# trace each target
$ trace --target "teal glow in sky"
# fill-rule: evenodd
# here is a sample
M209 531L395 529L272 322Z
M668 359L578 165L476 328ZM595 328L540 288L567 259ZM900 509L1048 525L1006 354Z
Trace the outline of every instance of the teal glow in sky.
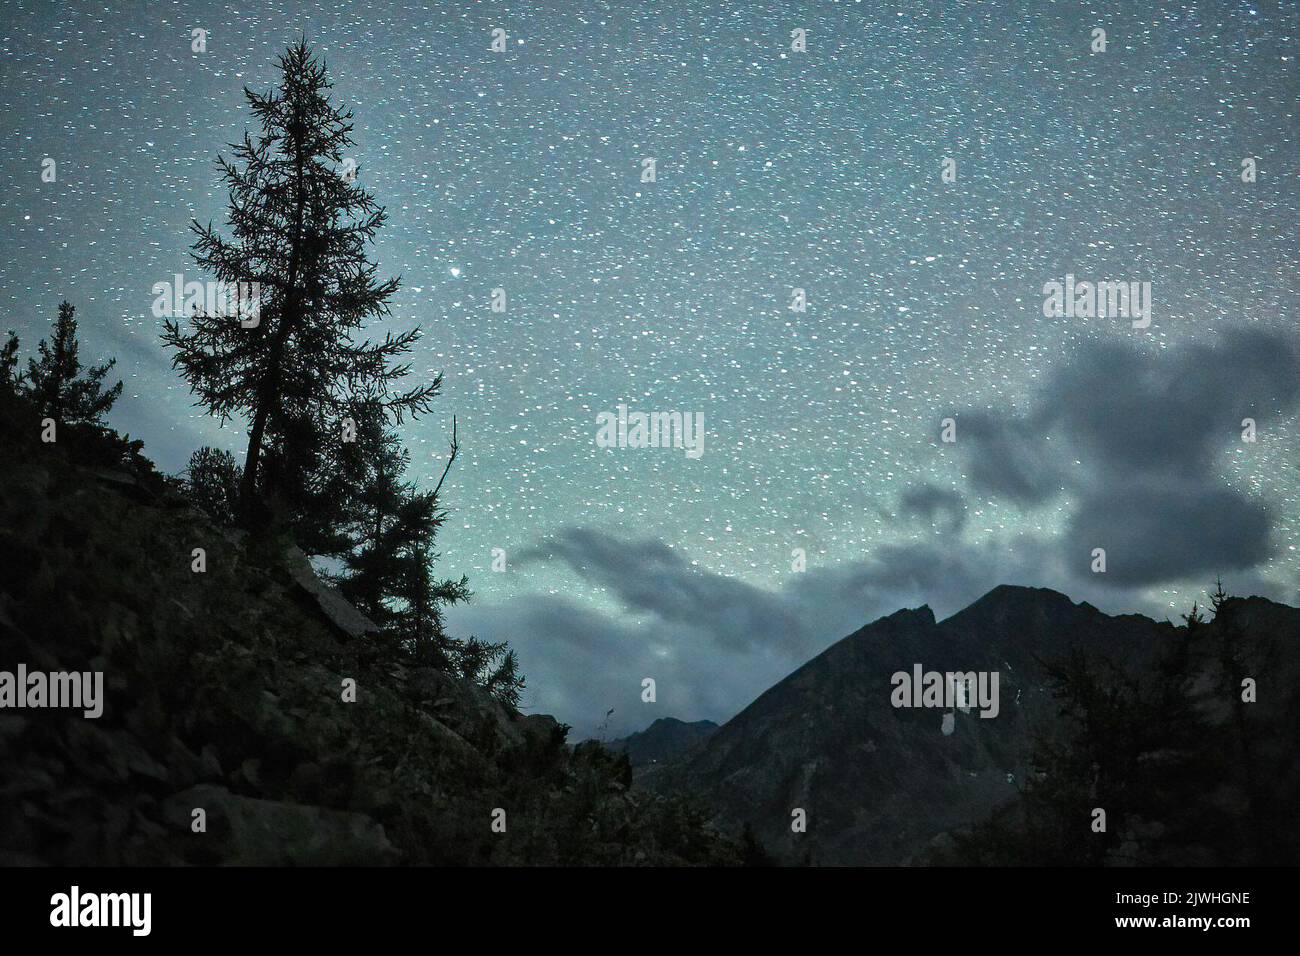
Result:
M243 450L242 434L201 415L170 368L151 309L153 283L190 272L188 221L225 215L213 161L250 123L240 88L272 86L275 56L303 30L330 67L338 100L356 109L359 178L391 215L373 253L385 275L401 274L394 323L425 328L414 371L447 374L437 412L404 430L419 476L437 480L455 413L463 449L443 491L453 515L440 539L446 574L469 573L477 601L451 616L452 628L515 643L530 681L525 703L589 730L614 706L611 731L638 729L659 716L723 719L821 648L875 616L924 601L949 614L999 582L1051 586L1105 609L1177 616L1221 570L1230 589L1296 602L1299 491L1296 414L1296 5L1180 2L1148 10L1117 3L663 3L371 4L205 3L53 5L19 0L0 12L1 307L30 349L65 297L77 305L86 356L115 355L127 387L111 419L171 472L201 443ZM1066 277L1153 283L1153 323L1136 331L1126 319L1043 316L1043 284ZM618 407L703 414L707 452L696 461L673 449L598 448L597 416ZM1109 578L1087 570L1092 548L1108 546ZM639 702L642 677L657 677L658 704ZM1240 419L1259 419L1259 442L1240 442ZM959 441L940 443L940 421L952 416ZM207 29L207 52L191 52L192 29ZM1257 181L1241 182L1242 159L1256 159ZM490 51L493 28L509 36L504 54ZM790 49L793 29L807 30L807 52ZM1095 27L1107 30L1107 51L1091 52ZM57 160L57 181L41 181L44 158ZM790 310L794 289L806 289L807 311ZM656 159L656 181L642 182L643 159ZM505 550L506 572L492 572L493 549ZM955 159L956 182L941 180L944 159ZM506 312L490 309L497 288L506 290Z

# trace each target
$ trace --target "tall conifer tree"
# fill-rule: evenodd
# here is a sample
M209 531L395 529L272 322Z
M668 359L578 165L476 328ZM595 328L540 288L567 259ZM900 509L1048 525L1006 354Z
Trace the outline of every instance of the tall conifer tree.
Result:
M169 319L162 338L175 352L173 359L202 405L224 421L239 413L249 420L248 445L239 489L242 521L254 530L268 524L268 502L279 501L294 519L314 508L314 484L331 455L348 408L359 399L378 402L397 424L408 414L424 413L441 386L441 377L402 392L397 385L410 368L394 362L409 353L420 332L416 329L358 343L355 339L367 323L387 316L398 279L380 280L366 249L387 218L384 211L341 164L352 139L352 112L331 105L326 69L302 40L278 60L282 77L278 89L264 95L245 89L245 97L261 131L232 147L235 161L217 160L228 195L229 238L195 221L194 257L198 265L224 283L256 283L258 324L250 328L237 317L196 313L189 331Z

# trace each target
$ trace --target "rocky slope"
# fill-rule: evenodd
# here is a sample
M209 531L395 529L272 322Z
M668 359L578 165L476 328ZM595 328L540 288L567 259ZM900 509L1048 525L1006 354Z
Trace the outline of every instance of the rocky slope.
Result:
M68 431L50 446L8 421L0 473L0 559L8 569L0 586L0 670L103 671L106 702L98 720L72 710L0 709L0 864L705 864L737 862L734 846L705 827L700 814L680 802L630 789L631 767L595 744L567 745L566 728L549 717L514 713L475 686L430 668L415 667L366 633L367 621L320 582L288 544L253 548L240 534L211 524L119 438ZM206 571L191 570L195 548L205 551ZM505 833L492 829L497 809L504 810ZM195 832L196 809L206 816L206 832ZM344 700L347 680L355 681L355 703Z

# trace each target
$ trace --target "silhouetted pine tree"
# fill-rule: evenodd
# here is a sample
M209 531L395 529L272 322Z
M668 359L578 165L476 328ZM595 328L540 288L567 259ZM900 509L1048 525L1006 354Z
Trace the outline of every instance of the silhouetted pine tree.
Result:
M105 377L115 364L115 358L83 370L78 356L79 348L74 306L65 301L60 304L52 338L49 344L43 339L38 344L39 360L29 358L27 371L22 380L22 386L35 405L40 416L52 418L60 424L100 424L103 415L109 411L121 393L123 385L121 381L105 391L103 387ZM11 333L5 348L5 361L12 369L18 343L16 337Z
M205 446L197 450L191 455L186 472L186 486L191 500L210 517L223 524L232 524L236 521L241 470L234 457L230 452Z
M163 338L175 351L173 359L201 403L224 422L238 413L249 417L249 437L240 493L241 519L252 529L268 525L268 502L276 498L298 519L310 505L331 445L341 439L335 429L356 399L377 400L395 422L425 411L440 387L441 376L422 386L399 392L395 384L409 372L409 366L390 364L410 351L419 329L358 344L354 337L368 321L386 316L398 279L378 280L376 267L367 259L367 247L385 221L385 211L340 168L344 150L352 144L352 112L331 106L326 68L312 54L304 39L278 60L283 77L277 90L265 95L243 91L262 131L234 146L234 161L217 160L228 193L229 239L195 222L194 260L204 269L225 283L258 283L258 325L244 329L236 317L196 313L188 333L169 320Z
M1284 832L1294 812L1293 806L1279 806L1269 782L1271 761L1260 754L1260 728L1253 714L1254 705L1244 699L1244 680L1252 676L1279 672L1279 650L1275 637L1248 636L1241 622L1245 602L1227 594L1220 581L1216 581L1216 590L1211 596L1211 605L1215 613L1210 629L1214 637L1212 653L1219 670L1211 692L1216 699L1230 703L1231 715L1227 746L1220 748L1224 766L1240 784L1248 802L1244 817L1242 838L1254 847L1256 863L1272 864L1282 862L1282 845L1276 835ZM1271 759L1285 765L1289 762L1274 755Z
M437 500L443 481L432 491L423 491L404 479L410 455L386 426L382 407L371 401L354 407L357 439L341 456L339 472L354 488L348 525L355 544L344 557L339 586L344 595L390 634L398 639L417 659L443 667L456 667L462 646L445 633L441 607L470 599L467 578L438 580L432 574L437 557L433 542L446 517ZM454 430L451 453L443 474L444 480L459 452Z
M462 676L477 683L500 700L512 707L517 707L526 680L519 674L517 653L505 642L495 643L482 641L471 636L467 641L456 643L453 647L454 656L453 663Z
M19 376L16 372L17 362L17 354L19 347L19 340L14 330L9 330L6 342L0 349L0 390L12 393L17 387Z
M340 482L355 489L348 502L349 511L346 522L353 544L343 556L343 572L338 583L343 595L382 628L390 629L394 622L392 602L396 599L401 568L399 556L406 543L403 539L406 531L398 524L403 504L411 489L402 479L410 457L395 435L387 430L382 408L374 403L362 403L355 406L353 417L356 427L356 441L342 446L336 473Z
M522 684L515 654L502 644L457 641L445 635L441 607L470 598L467 580L436 580L434 538L445 517L437 498L442 483L427 493L402 479L410 458L387 428L426 411L442 385L440 374L427 384L401 392L397 386L410 367L393 363L411 351L418 329L359 344L353 339L367 322L387 316L398 280L380 281L366 249L387 216L339 165L351 141L352 113L330 105L326 68L312 56L304 40L280 57L281 85L265 96L244 90L262 132L234 146L234 162L218 159L228 196L229 239L195 222L194 261L223 283L258 285L257 323L248 329L235 317L194 313L189 331L168 320L163 338L198 401L224 422L239 414L249 418L249 441L238 494L239 520L252 530L262 530L283 514L304 552L341 557L344 571L336 577L343 594L416 657L472 677L504 701L515 703ZM199 471L219 472L223 488L229 462L205 459ZM355 441L344 440L344 423L355 432ZM456 456L454 424L452 452L443 480Z
M1217 619L1217 617L1224 604L1229 600L1229 595L1224 591L1221 579L1221 577L1216 577L1216 589L1210 596L1210 601L1212 610Z
M461 646L445 635L442 607L470 600L468 578L439 580L434 577L433 566L439 556L434 549L434 540L445 519L445 512L438 507L436 494L408 489L399 509L395 534L398 546L392 554L395 594L400 604L396 620L416 657L443 666L453 662Z
M22 375L18 370L18 357L19 341L17 335L10 329L6 342L0 348L0 428L7 430L11 428L22 429L24 420L30 428L30 416L22 414L20 410L25 403L21 393L21 383ZM10 455L15 452L10 448Z
M1194 631L1206 623L1206 619L1202 611L1200 610L1198 602L1194 602L1189 614L1180 615L1188 632Z
M1128 780L1135 756L1132 738L1135 715L1128 676L1110 662L1074 648L1064 659L1044 664L1061 720L1060 732L1037 738L1031 762L1032 774L1023 794L1027 823L1024 833L1034 862L1055 865L1100 865L1117 845L1120 821L1128 808ZM1107 830L1102 834L1093 830L1093 809L1099 807L1107 812Z

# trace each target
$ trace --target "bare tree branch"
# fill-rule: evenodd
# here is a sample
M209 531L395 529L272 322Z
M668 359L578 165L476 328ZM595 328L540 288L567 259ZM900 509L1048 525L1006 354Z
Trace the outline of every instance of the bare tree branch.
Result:
M453 433L450 445L450 456L443 473L437 485L433 491L433 497L436 501L439 492L455 459L457 456L459 447L457 438L456 423L456 417L453 415Z

